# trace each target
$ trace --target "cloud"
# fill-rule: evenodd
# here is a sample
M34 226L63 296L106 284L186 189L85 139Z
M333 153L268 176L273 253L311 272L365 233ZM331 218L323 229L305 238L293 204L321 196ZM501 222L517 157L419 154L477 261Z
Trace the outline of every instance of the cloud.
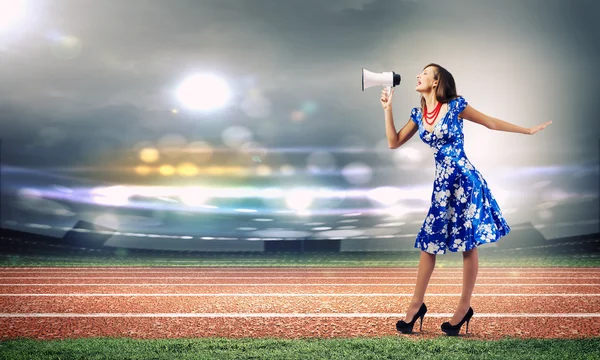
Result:
M346 137L359 135L370 147L384 136L383 118L375 90L362 93L358 84L361 66L374 71L399 70L404 81L395 94L396 126L401 128L417 98L411 83L421 66L433 59L450 66L463 89L474 95L475 104L489 98L489 110L501 117L509 110L518 114L532 106L539 110L540 121L558 113L572 117L572 124L590 131L568 133L568 137L598 134L597 119L570 113L570 108L583 109L592 103L592 86L584 83L599 56L598 39L591 35L598 25L594 20L577 23L576 19L589 19L594 2L579 1L572 7L561 1L512 2L502 5L477 1L301 1L253 0L176 1L132 0L123 2L66 0L40 5L36 22L0 60L0 120L3 127L3 137L46 148L100 134L128 147L139 139L159 138L163 131L198 135L217 140L228 125L247 125L265 145L336 146ZM168 112L179 105L173 92L186 75L205 70L220 72L234 86L234 107L210 116L186 114L174 119ZM257 89L271 105L268 117L248 119L240 106L249 92ZM69 60L57 58L52 50L61 35L76 37L81 43L81 54ZM291 115L309 101L316 105L317 111L298 124L290 121ZM547 95L534 91L529 100L527 87L538 83ZM497 107L500 97L512 103L511 108ZM531 118L505 118L509 121L523 124ZM477 91L483 83L489 92ZM518 79L519 86L509 91Z

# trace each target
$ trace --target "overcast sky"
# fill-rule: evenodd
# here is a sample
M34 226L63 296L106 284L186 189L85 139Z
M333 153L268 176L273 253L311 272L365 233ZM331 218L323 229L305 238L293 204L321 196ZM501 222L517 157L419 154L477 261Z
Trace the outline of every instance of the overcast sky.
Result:
M227 147L227 135L246 128L252 140L273 152L264 161L303 167L314 152L324 149L334 154L338 168L354 160L358 155L344 149L356 147L384 152L360 158L374 168L383 167L393 170L378 178L380 186L400 176L405 180L430 184L434 177L430 149L416 136L405 145L423 158L419 166L397 170L399 160L386 145L383 112L379 103L379 87L360 91L361 67L375 72L394 71L403 77L395 92L393 107L397 130L407 123L411 108L419 105L419 94L414 91L416 75L430 62L440 63L453 74L459 91L473 107L489 115L528 128L552 119L552 125L534 136L491 131L473 123L465 122L466 155L493 181L495 169L562 168L568 166L598 167L600 148L600 120L597 115L600 48L599 2L592 0L371 0L218 0L212 1L190 0L73 0L31 1L21 21L0 30L0 131L3 164L35 168L71 167L74 175L101 181L141 182L138 175L111 175L104 170L117 166L137 166L139 148L204 141L216 150ZM176 89L189 75L209 71L222 77L231 86L231 98L225 107L209 112L188 110L177 100ZM580 186L562 177L564 192ZM598 178L597 171L587 187L593 189ZM280 149L296 149L295 156ZM418 170L428 166L428 174ZM76 172L83 168L97 171Z
M395 94L394 108L397 127L405 125L412 107L418 105L418 95L414 90L416 74L429 62L437 62L454 74L458 89L474 107L490 115L527 127L549 120L555 121L544 133L532 138L517 134L492 134L471 124L465 130L477 135L466 138L476 143L480 134L493 142L509 141L528 149L548 147L550 151L571 152L582 146L597 151L600 120L593 114L598 77L597 64L599 57L598 22L594 17L599 7L595 1L539 0L513 1L306 1L227 0L209 1L88 1L30 1L31 9L19 25L3 30L0 46L2 138L12 146L17 139L24 145L40 145L46 156L67 148L83 150L81 156L91 151L85 147L118 146L130 150L138 141L155 141L166 132L184 134L189 142L202 137L221 147L222 131L233 124L245 126L268 145L337 146L345 136L358 137L370 146L384 138L383 112L378 102L379 88L360 92L360 69L364 67L375 72L394 71L404 77ZM186 76L207 70L222 75L234 89L229 108L208 116L196 112L192 122L168 116L171 109L181 107L173 93ZM249 118L240 107L250 89L258 89L272 106L264 118ZM317 110L298 125L290 121L290 114L307 101L315 102ZM78 151L69 151L55 161L69 163L76 160ZM78 43L60 41L61 35L75 37Z

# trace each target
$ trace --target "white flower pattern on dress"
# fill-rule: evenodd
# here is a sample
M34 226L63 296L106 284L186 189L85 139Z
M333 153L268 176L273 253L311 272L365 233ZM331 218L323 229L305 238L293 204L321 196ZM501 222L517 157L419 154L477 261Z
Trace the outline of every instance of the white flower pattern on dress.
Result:
M420 139L433 150L436 167L430 208L415 242L415 247L432 254L443 254L447 252L468 251L482 244L495 242L509 233L511 229L504 218L497 202L483 177L467 158L464 149L463 121L459 116L468 103L461 95L449 101L448 111L443 118L438 119L431 132L426 129L422 122L422 109L413 107L410 119L418 125Z

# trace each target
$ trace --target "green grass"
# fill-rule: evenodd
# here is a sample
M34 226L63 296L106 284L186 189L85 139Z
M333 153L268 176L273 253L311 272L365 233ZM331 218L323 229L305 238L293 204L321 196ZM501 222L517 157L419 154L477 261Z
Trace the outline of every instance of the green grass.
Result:
M110 267L116 266L197 267L241 266L250 267L372 267L417 267L419 262L419 252L355 253L321 254L296 254L232 253L225 254L221 253L214 254L204 253L190 256L166 257L143 256L131 257L125 253L117 256L93 256L76 254L65 256L0 256L0 266L67 266ZM479 252L479 263L481 267L600 267L600 256L594 256L587 254L559 254L521 255L517 253L503 253ZM436 267L462 267L462 255L457 253L437 255Z
M384 337L380 338L324 339L226 339L217 338L146 340L97 338L44 341L28 340L13 340L0 342L0 358L13 360L26 359L174 359L182 360L189 359L339 359L345 360L356 359L486 359L509 359L513 360L528 359L600 359L600 338L575 339L571 340L537 339L524 340L507 338L493 341L470 340L448 337L424 340L417 340L399 337Z

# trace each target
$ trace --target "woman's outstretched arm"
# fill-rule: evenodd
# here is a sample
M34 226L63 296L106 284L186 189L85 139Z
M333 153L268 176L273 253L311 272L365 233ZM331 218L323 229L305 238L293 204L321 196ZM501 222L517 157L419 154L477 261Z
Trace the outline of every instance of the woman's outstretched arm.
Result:
M549 121L531 128L526 128L489 116L478 111L469 105L467 105L465 109L459 114L459 117L466 119L484 126L489 129L493 130L525 134L532 135L543 129L553 122Z

